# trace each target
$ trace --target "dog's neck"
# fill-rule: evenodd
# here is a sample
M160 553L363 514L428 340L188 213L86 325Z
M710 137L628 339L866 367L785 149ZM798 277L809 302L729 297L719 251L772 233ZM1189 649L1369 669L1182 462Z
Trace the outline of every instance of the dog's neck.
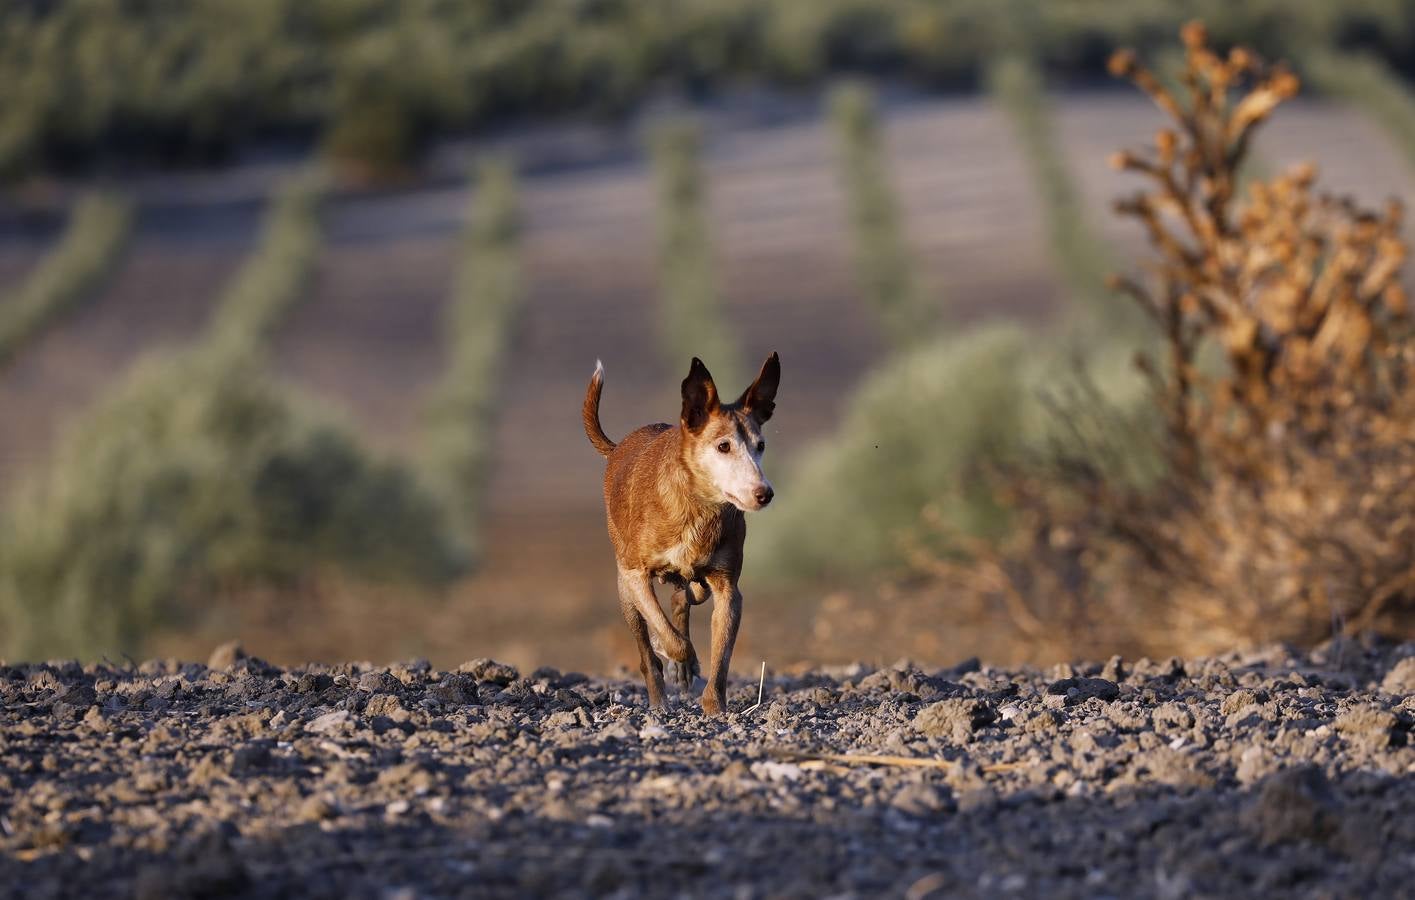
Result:
M670 519L684 531L696 531L703 522L721 515L725 502L719 499L719 491L696 467L691 456L691 443L685 439L681 426L673 430L674 452L667 456L677 464L668 466L658 481L659 493Z

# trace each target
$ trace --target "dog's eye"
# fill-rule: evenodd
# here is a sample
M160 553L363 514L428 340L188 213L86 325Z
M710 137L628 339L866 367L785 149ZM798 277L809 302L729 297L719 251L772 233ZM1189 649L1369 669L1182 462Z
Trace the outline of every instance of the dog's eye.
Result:
M763 440L757 442L756 449L759 454L765 451L766 446L766 442Z
M729 453L731 449L731 442L724 440L717 445L717 450L722 453Z

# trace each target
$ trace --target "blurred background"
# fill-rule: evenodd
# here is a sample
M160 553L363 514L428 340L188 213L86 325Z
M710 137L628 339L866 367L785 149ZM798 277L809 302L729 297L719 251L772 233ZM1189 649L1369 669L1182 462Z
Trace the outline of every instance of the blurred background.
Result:
M428 657L441 666L488 655L520 666L607 671L633 657L617 604L601 496L602 461L585 440L576 410L597 357L607 370L602 416L610 437L678 415L678 385L693 354L704 358L725 394L736 396L772 349L785 370L765 464L780 499L750 521L738 666L845 661L1052 660L1105 647L1039 636L1033 615L964 591L929 566L1016 527L979 466L1044 440L1049 406L1042 394L1084 357L1094 400L1126 405L1146 389L1128 361L1149 328L1130 299L1106 290L1106 273L1140 269L1145 234L1109 208L1137 179L1107 166L1112 151L1151 142L1162 115L1147 97L1104 71L1112 50L1132 46L1162 79L1180 71L1180 24L1201 17L1220 48L1239 41L1297 70L1304 88L1259 134L1244 175L1263 179L1302 159L1317 162L1325 186L1371 206L1415 195L1415 4L1403 1L986 0L10 0L0 11L0 516L0 656L169 654L200 659L225 639L276 661ZM1181 652L1195 645L1178 632L1170 640L1117 641L1116 652Z

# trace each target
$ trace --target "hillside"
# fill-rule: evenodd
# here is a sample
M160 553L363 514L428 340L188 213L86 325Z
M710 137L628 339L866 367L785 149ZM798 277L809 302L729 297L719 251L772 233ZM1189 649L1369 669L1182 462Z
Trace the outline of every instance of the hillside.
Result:
M370 590L360 624L330 627L323 605L250 614L248 641L276 659L420 653L451 660L472 644L521 664L535 656L581 667L602 666L621 652L610 555L602 527L599 460L583 438L576 410L596 357L607 365L604 422L611 436L676 414L676 388L687 361L664 358L658 333L652 187L636 124L608 132L580 125L542 126L440 149L425 177L397 188L340 193L326 207L326 245L311 292L275 340L276 367L294 383L343 413L381 449L400 454L416 450L421 402L443 364L442 319L469 194L463 177L471 157L486 150L510 155L520 163L525 295L500 393L486 530L489 564L435 609L410 608L400 600ZM773 348L782 354L785 374L767 469L779 474L806 443L829 433L848 390L886 352L874 319L857 297L832 133L813 100L752 101L707 110L706 168L714 245L730 331L753 363ZM195 335L222 285L251 246L264 196L284 169L265 163L227 172L147 177L135 183L139 231L125 260L93 300L23 352L0 378L0 492L44 459L59 430L142 353ZM929 295L954 323L1006 315L1043 323L1063 304L1041 230L1041 214L1007 120L984 98L901 95L884 107L891 175ZM1338 105L1304 101L1265 135L1259 154L1275 163L1312 157L1325 167L1328 184L1370 200L1393 184L1415 201L1415 172L1363 115ZM1126 182L1104 168L1105 153L1152 132L1156 115L1144 100L1112 93L1067 93L1054 104L1063 151L1084 193L1092 224L1126 261L1140 245L1107 211L1107 202ZM53 235L52 222L0 211L0 284L15 283Z

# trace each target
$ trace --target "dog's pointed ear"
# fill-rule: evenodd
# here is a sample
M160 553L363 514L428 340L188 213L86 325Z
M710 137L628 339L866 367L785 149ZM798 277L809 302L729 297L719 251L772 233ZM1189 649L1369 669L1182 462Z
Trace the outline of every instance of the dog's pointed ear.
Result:
M711 414L719 408L719 397L711 375L706 367L699 358L694 357L688 374L682 383L682 406L681 421L683 426L692 432L698 432L705 426Z
M764 423L770 419L774 412L776 395L780 379L780 362L777 352L772 352L765 361L756 379L744 392L738 402L742 409L750 414L760 423Z

